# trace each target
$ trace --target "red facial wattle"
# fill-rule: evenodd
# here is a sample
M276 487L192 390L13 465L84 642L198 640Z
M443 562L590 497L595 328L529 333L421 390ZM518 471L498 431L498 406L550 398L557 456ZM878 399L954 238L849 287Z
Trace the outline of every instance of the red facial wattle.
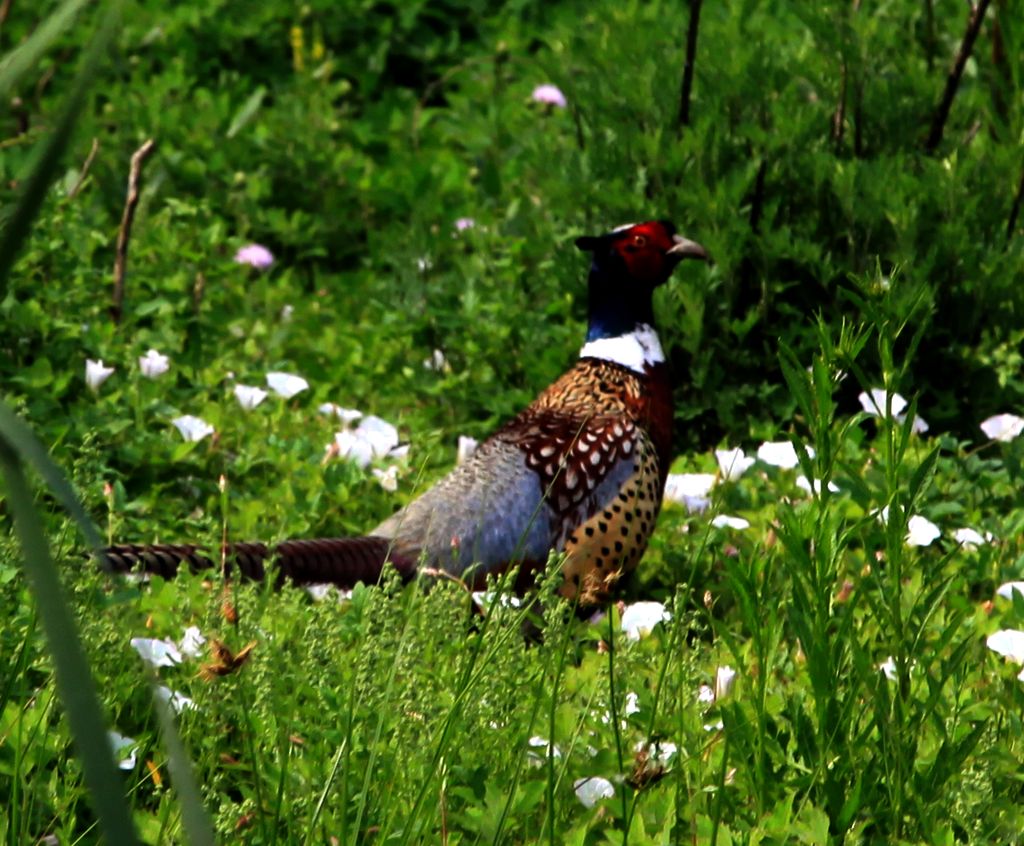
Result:
M631 278L645 283L658 284L665 281L675 263L667 256L675 243L671 234L661 222L649 222L635 225L621 232L614 243L615 250L621 257Z

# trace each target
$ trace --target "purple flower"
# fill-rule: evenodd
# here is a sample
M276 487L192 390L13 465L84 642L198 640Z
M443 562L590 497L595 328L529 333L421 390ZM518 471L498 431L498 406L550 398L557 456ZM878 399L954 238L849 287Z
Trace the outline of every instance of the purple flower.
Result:
M531 95L531 99L537 103L554 106L558 108L566 108L567 104L566 97L558 87L550 83L536 86Z
M259 270L264 270L270 267L274 263L274 258L271 252L265 247L259 244L253 243L242 247L235 253L234 260L236 263L248 265Z

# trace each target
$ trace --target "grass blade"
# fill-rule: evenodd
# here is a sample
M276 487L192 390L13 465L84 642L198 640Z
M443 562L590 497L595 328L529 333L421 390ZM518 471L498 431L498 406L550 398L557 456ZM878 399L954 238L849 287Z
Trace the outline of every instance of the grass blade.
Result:
M85 6L88 0L68 0L61 7L40 24L32 34L16 49L10 52L0 63L0 102L9 100L12 90L22 76L35 65L52 44L70 24L80 9Z
M83 768L85 781L107 843L129 844L138 842L125 793L125 786L119 776L107 738L106 724L85 654L57 574L21 463L7 442L0 442L0 465L7 488L7 502L22 549L25 568L54 663L57 686Z

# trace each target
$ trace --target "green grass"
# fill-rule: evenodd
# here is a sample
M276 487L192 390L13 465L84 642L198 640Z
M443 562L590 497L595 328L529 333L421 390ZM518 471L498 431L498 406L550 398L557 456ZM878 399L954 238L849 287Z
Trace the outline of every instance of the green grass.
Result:
M993 631L1024 628L1024 596L996 597L999 584L1024 577L1021 441L989 442L977 425L993 413L1021 410L1021 236L1007 225L1021 166L1021 33L1014 3L991 8L936 156L923 151L923 138L965 23L960 2L896 3L880 7L704 4L689 128L676 127L685 3L416 3L263 3L246 12L214 2L126 5L115 50L100 69L75 70L104 13L78 4L16 4L0 32L0 90L22 102L1 118L0 373L6 399L67 474L60 473L15 415L0 409L4 481L0 575L0 842L96 842L118 814L146 841L266 843L1020 843L1024 694L1017 667L985 646ZM655 305L677 376L675 472L716 472L713 448L792 439L800 466L786 470L759 462L738 479L715 483L704 514L669 503L625 602L660 600L672 616L636 641L619 628L625 605L583 622L545 586L525 604L474 617L460 585L359 587L345 602L313 601L305 592L188 576L136 585L101 574L84 556L92 517L104 539L202 542L361 533L450 468L459 434L484 438L570 363L583 338L585 268L570 239L632 219L667 216L714 253L714 265L682 268ZM378 415L396 425L409 455L363 467L324 453L341 424L316 410L324 401ZM110 270L131 152L155 137L130 246L124 319L110 321ZM128 645L133 637L180 639L189 625L249 657L235 672L210 676L208 652L153 670ZM277 369L303 375L309 390L242 411L232 391ZM861 413L856 393L880 386L913 400L903 420ZM99 722L137 742L135 764L111 774ZM240 245L267 244L277 260L263 273L231 260ZM187 444L170 421L187 413L208 420L216 434ZM556 82L570 101L566 110L530 102L534 85ZM732 690L713 702L698 693L727 665L738 672ZM194 702L173 718L154 704L154 683ZM911 517L934 522L942 534L924 547L906 543ZM144 378L136 360L152 347L171 357L169 372ZM587 808L573 788L598 776L615 792ZM116 367L94 392L84 382L87 357ZM843 138L829 134L844 74L848 90ZM994 537L972 548L953 538L964 526ZM387 490L371 471L397 467L397 491ZM746 530L712 525L722 514L747 519ZM22 467L35 469L47 488L28 488ZM796 484L800 473L821 485L813 496ZM992 58L997 14L1004 58Z

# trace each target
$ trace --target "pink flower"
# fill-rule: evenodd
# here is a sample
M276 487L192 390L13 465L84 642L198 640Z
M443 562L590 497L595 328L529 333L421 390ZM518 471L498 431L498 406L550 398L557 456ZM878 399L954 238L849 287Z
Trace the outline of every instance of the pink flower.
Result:
M236 263L248 265L259 270L265 270L271 266L274 261L274 257L269 249L259 244L253 243L242 247L235 253L234 260Z
M531 95L531 99L535 102L560 108L566 108L567 101L564 95L558 87L550 83L536 86Z
M476 222L473 218L467 217L461 217L456 220L454 225L456 230L460 232L476 227Z

